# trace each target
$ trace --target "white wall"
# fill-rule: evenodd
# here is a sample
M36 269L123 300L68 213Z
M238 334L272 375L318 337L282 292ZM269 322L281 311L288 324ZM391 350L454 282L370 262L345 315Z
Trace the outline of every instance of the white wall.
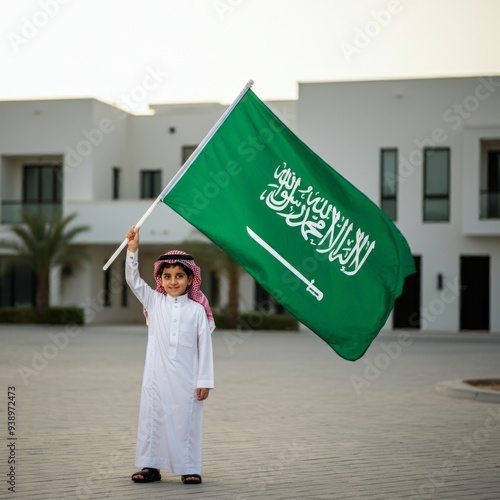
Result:
M125 177L130 169L129 125L130 115L119 111L115 108L95 100L92 103L92 115L90 139L92 145L93 201L108 200L112 197L112 170L115 166L120 168L122 177Z

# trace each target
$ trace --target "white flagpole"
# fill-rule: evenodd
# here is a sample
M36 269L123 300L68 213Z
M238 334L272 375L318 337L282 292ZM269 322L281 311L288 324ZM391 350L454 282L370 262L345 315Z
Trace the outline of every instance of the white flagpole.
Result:
M249 80L244 88L212 128L188 159L174 176L145 213L135 225L138 229L145 221L153 211L157 204L161 202L191 165L205 146L225 120L237 104L254 83L254 80ZM129 240L126 237L114 253L108 260L103 267L103 270L107 270L113 262L127 245Z

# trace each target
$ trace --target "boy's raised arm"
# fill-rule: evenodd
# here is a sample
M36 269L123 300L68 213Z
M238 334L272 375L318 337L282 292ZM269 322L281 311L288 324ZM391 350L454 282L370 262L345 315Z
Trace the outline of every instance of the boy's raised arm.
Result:
M139 244L139 234L140 228L135 228L135 226L132 226L129 230L126 235L126 237L128 240L128 250L133 253L137 251Z
M152 306L152 302L155 294L153 290L140 276L138 268L139 228L132 227L127 233L126 237L128 240L128 252L125 267L125 277L127 282L134 294L144 306L144 307L148 309Z

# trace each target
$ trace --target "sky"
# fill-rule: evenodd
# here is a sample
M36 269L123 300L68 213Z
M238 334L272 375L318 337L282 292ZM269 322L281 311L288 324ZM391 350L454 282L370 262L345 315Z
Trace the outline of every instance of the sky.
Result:
M49 98L92 97L114 104L138 114L145 112L149 103L211 102L231 103L250 78L255 81L253 89L263 100L298 99L298 82L492 75L500 75L500 56L498 52L498 20L500 16L500 0L45 0L0 0L0 100Z

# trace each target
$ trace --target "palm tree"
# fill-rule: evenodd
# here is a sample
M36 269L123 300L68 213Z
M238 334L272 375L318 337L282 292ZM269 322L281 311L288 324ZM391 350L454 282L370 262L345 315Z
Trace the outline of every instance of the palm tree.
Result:
M84 225L68 228L69 224L74 220L77 214L72 214L60 219L56 218L47 219L42 211L34 212L24 211L22 215L22 223L12 226L11 230L17 236L17 240L0 241L0 247L10 249L14 253L7 258L9 264L20 264L32 269L37 277L37 309L41 315L48 308L50 284L49 279L51 269L60 265L66 265L89 257L83 249L77 246L71 245L72 241L78 234L90 230L89 226Z

